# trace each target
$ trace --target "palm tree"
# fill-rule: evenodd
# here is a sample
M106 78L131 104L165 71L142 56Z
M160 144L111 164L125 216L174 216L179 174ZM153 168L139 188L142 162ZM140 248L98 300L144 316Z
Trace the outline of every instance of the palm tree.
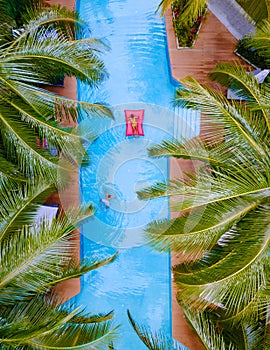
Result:
M74 349L79 346L83 349L104 348L114 339L116 327L111 324L112 313L92 315L71 305L61 304L61 300L53 292L53 287L68 279L78 277L87 272L109 263L115 259L115 255L107 259L81 262L79 266L71 257L74 241L70 239L71 232L83 221L87 219L94 211L91 206L61 215L51 221L45 218L40 221L35 220L36 210L40 207L40 203L48 194L51 189L49 185L38 184L22 190L18 185L15 192L14 187L7 188L0 185L1 192L0 217L1 228L0 235L0 259L1 263L0 284L0 327L1 349L30 349L67 348Z
M270 160L269 156L270 120L269 110L270 92L268 84L259 84L254 75L248 73L239 65L219 64L210 76L224 86L228 86L242 97L243 101L228 101L221 92L210 87L200 85L194 78L186 78L182 82L186 88L177 90L176 104L187 108L198 109L206 117L202 127L203 139L193 139L183 144L178 141L168 142L152 147L149 151L152 156L168 156L201 161L196 176L188 174L184 179L178 179L168 184L157 184L138 193L142 199L164 196L172 196L171 207L173 211L179 211L179 217L173 220L153 222L147 229L147 235L151 244L159 250L172 250L182 254L186 262L175 267L174 272L175 280L179 287L178 300L186 313L190 309L201 314L204 319L211 319L214 329L219 330L224 336L224 347L228 346L228 342L232 341L236 349L253 349L253 337L260 340L261 346L265 345L268 326L269 284L269 247L270 242L269 191L270 185L269 178ZM241 347L247 340L251 344L246 347ZM237 338L231 334L237 334Z
M59 170L67 171L73 163L80 161L84 155L83 140L76 129L61 128L58 124L65 120L71 120L75 121L86 116L98 115L103 116L111 116L110 110L104 105L69 99L51 92L45 89L58 76L74 76L94 88L106 75L103 63L98 57L98 52L106 47L95 39L74 39L74 33L83 25L74 13L64 8L55 7L50 9L42 8L39 1L34 2L35 6L31 8L26 0L28 6L23 17L9 11L1 12L0 41L0 123L1 127L0 140L0 170L3 177L20 180L17 175L22 173L27 179L39 176L55 183L59 181L57 174ZM45 140L60 153L66 161L59 163L58 157L53 156L45 149L41 149L36 143L36 138ZM10 1L6 0L0 4L7 9Z

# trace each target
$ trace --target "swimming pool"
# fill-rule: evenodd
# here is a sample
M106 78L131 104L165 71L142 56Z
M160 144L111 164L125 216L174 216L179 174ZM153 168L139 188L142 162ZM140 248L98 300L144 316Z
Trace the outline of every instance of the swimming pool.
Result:
M114 343L117 350L138 350L146 348L139 340L129 324L126 314L128 308L135 320L149 326L153 330L171 334L171 278L169 253L158 253L147 246L144 235L145 226L153 220L169 217L169 203L165 197L149 201L139 201L135 191L158 181L163 182L168 178L168 163L166 159L153 159L148 156L147 149L151 145L173 137L175 122L175 115L171 105L175 89L170 77L166 48L166 34L163 20L155 13L159 0L79 0L76 5L81 17L88 23L94 37L103 38L110 44L111 50L102 56L110 77L96 91L92 91L82 84L78 84L78 97L91 102L104 101L112 106L115 120L93 120L85 122L98 136L93 141L89 148L91 163L88 167L80 169L81 201L86 202L92 201L96 207L96 215L82 228L81 241L81 257L95 257L104 258L119 250L119 254L115 262L86 275L82 279L82 291L76 298L77 303L85 306L87 311L102 312L115 311L115 323L121 324L119 340ZM125 109L145 109L144 137L130 138L125 137ZM111 201L111 207L105 211L99 203L105 192L113 193L117 197ZM184 121L178 118L184 126Z

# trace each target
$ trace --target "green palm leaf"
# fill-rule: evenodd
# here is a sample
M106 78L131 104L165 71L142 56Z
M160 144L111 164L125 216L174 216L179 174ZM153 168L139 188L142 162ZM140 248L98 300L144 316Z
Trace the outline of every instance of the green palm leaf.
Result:
M260 23L258 25L255 33L256 34L251 37L250 38L248 46L251 48L259 51L261 55L265 58L268 63L270 62L270 23L269 19L265 19Z
M257 0L239 0L238 3L242 6L249 16L249 21L251 16L251 18L257 23L258 23L263 19L269 17L270 12L269 3L267 0L255 1Z
M157 9L156 12L160 11L161 16L163 16L165 12L172 4L173 0L162 0L159 4Z
M96 260L83 259L79 264L71 258L68 264L68 265L63 267L61 275L57 278L57 277L52 281L50 281L43 285L41 289L46 290L49 288L58 284L64 281L69 280L72 278L76 278L80 277L84 274L91 271L106 265L114 261L119 253L115 253L115 254L108 258L100 260L94 259Z
M19 230L10 235L9 239L1 242L1 276L0 287L1 291L0 300L0 304L10 304L19 296L20 300L27 298L35 293L43 293L58 283L71 278L79 277L83 274L106 264L114 260L116 255L99 261L83 262L80 266L71 259L73 250L77 243L70 239L70 234L82 220L84 220L94 211L90 208L76 215L72 214L67 217L51 221L44 220L30 226L24 226Z
M56 120L60 122L65 121L74 121L76 122L85 118L85 114L88 116L102 117L107 116L112 118L112 112L108 107L102 104L75 100L67 98L63 96L59 96L49 92L39 87L30 86L22 82L14 81L9 82L11 88L18 94L23 97L24 101L26 101L25 105L28 105L28 109L31 108L38 115L46 120ZM31 115L28 113L27 117L31 119L31 123L37 124L35 121L35 114ZM19 100L20 104L13 106L20 112L21 104L23 103ZM10 104L10 100L5 100ZM14 99L12 99L12 103L14 103Z
M40 184L34 185L28 184L22 188L19 187L14 184L9 184L5 183L0 183L1 202L0 209L0 243L3 239L7 239L9 235L16 231L26 224L32 224L35 217L35 211L39 208L40 204L44 201L53 190L53 186L48 184Z
M86 349L104 346L114 338L117 327L112 328L111 322L107 321L112 315L109 314L102 319L101 315L97 316L98 322L93 322L96 316L83 315L80 309L74 309L68 312L65 310L65 306L57 306L54 298L44 298L37 296L27 303L20 302L11 309L6 309L6 314L3 313L1 333L1 343L6 345L19 346L25 345L32 349Z
M206 0L189 0L185 3L183 12L181 16L181 20L185 22L185 23L194 22L197 18L199 14L203 13L208 1ZM164 15L165 11L175 2L172 0L162 0L159 5L156 11L160 11L161 15Z
M36 6L33 6L33 4L26 4L27 9L22 14L22 20L24 24L25 30L26 33L34 31L38 28L42 27L60 30L62 35L70 39L75 39L75 34L80 35L82 27L84 26L84 22L79 17L77 12L68 10L66 7L62 7L59 5L56 6L52 4L50 7L44 10L42 1L38 0Z
M216 204L211 204L205 207L198 208L175 219L162 221L156 221L149 224L146 230L147 239L152 246L159 250L164 251L170 249L181 254L186 258L189 256L194 259L198 259L206 252L214 248L223 234L240 220L250 211L257 207L260 203L259 199L257 202L246 199L236 200L236 199Z
M223 140L224 136L230 140L233 139L240 145L244 142L249 146L260 155L263 151L255 138L256 134L252 132L250 125L247 121L244 113L241 113L246 106L242 107L241 103L234 104L230 104L223 94L209 87L200 85L194 78L187 78L180 81L185 85L186 89L183 90L179 89L176 96L175 103L182 107L201 110L201 113L208 116L205 122L206 128L201 130L205 135L206 138L213 139L216 137L221 140Z
M164 139L161 144L157 144L147 149L150 156L155 157L172 156L176 158L190 159L195 160L199 160L203 162L212 162L210 161L216 162L216 159L209 159L209 154L206 148L208 145L204 145L202 141L198 138L194 138L190 140L180 140L182 141L176 140L169 141ZM218 161L216 165L219 165Z
M217 332L217 326L212 320L206 312L198 312L189 309L188 305L181 303L181 306L184 312L185 316L188 320L194 330L197 334L205 348L205 349L210 350L214 349L225 350L240 350L231 340L226 338L221 332ZM239 333L236 335L239 336Z
M194 176L190 175L188 178L184 179L171 180L169 185L159 183L143 190L137 192L140 199L146 199L164 196L175 196L172 206L172 211L181 211L207 205L213 203L219 203L236 198L242 198L246 196L250 196L257 200L259 198L264 198L265 194L269 192L269 185L264 173L256 169L255 167L246 169L242 167L236 172L229 170L224 171L211 169L211 172L203 170L198 172L196 180Z
M199 15L203 14L208 2L208 0L187 0L184 6L184 8L182 13L180 16L181 21L182 21L185 23L194 23L194 21L196 21Z
M148 349L153 350L181 350L186 348L180 344L175 345L174 347L173 344L172 339L168 336L165 335L161 332L153 333L147 326L141 325L140 325L133 319L129 310L127 310L127 312L128 318L134 330L140 339L146 346Z
M64 159L69 162L68 168L73 164L77 166L85 155L85 151L82 142L90 142L91 131L84 129L85 132L80 136L77 129L60 128L55 122L46 120L38 115L20 100L15 107L16 99L14 99L12 105L20 114L19 118L9 116L5 117L10 109L6 105L2 107L3 119L8 129L8 133L1 134L6 145L12 142L16 145L23 143L23 144L28 150L28 154L23 155L26 157L36 155L36 158L41 157L42 161L47 162L47 168L54 168L54 163L58 163L58 159L50 154L50 149L54 148L54 153L62 154L61 162L59 165L59 171L65 164ZM15 163L18 162L18 157L16 153L17 150L15 146L15 153L6 154L6 157L11 156L11 160ZM43 149L39 147L38 143L41 143L46 138L47 149ZM31 167L31 163L26 163L26 166ZM41 168L41 172L47 169ZM9 135L13 136L11 141ZM12 150L12 143L10 146L10 150Z
M61 35L70 39L74 39L76 31L79 35L84 22L79 17L76 12L68 10L67 8L53 5L44 9L44 5L42 1L38 0L31 1L23 0L15 7L11 0L4 0L2 3L1 20L11 25L10 32L12 32L12 37L7 37L13 39L14 45L23 38L27 37L29 33L34 32L40 28L49 28L52 30L61 30ZM23 27L23 31L19 29Z
M0 166L1 172L0 170L1 176L1 182L4 183L5 181L6 185L4 186L8 187L9 185L8 186L9 182L11 185L15 182L23 183L27 181L26 180L25 176L20 172L18 168L14 163L7 160L6 157L6 153L3 147L3 145L1 145L1 140L0 142Z
M59 183L59 185L64 184L64 176L62 179L58 177L58 172L68 173L70 170L70 165L68 166L64 159L59 163L57 158L50 155L48 151L39 148L36 143L36 135L34 131L30 129L26 130L22 122L17 120L14 116L0 113L1 137L5 148L9 150L8 159L14 162L22 173L31 178L38 176L49 179L56 184ZM36 164L34 168L32 164Z
M265 267L268 263L269 232L268 213L268 206L261 206L252 212L248 213L235 227L226 233L219 241L219 249L212 250L209 254L210 260L208 265L208 256L205 256L201 262L203 268L192 271L192 264L189 268L189 272L180 273L180 270L176 271L175 276L176 281L180 286L184 286L184 290L180 296L186 301L201 309L207 308L210 304L224 309L225 314L225 318L240 312L249 305L251 301L258 297L258 293L265 288L266 284ZM253 309L253 318L257 318L254 313L255 309Z
M68 76L74 75L81 80L92 86L103 79L106 73L102 62L97 57L84 41L81 42L80 40L72 41L59 37L52 37L49 30L43 29L28 36L27 36L26 40L20 42L10 50L5 50L3 53L3 65L13 63L13 64L20 63L21 66L25 65L27 69L31 68L36 68L41 78L41 84L43 79L45 83L50 83L52 71L55 74L64 72ZM42 57L42 71L40 71L40 60ZM40 41L40 35L44 39ZM51 71L47 71L49 67ZM46 81L46 76L49 79Z
M108 107L97 103L81 102L56 95L39 87L50 84L56 75L75 76L92 87L107 76L103 63L98 57L99 51L105 47L102 43L95 39L73 40L75 27L80 24L76 14L70 13L65 9L55 8L48 11L44 10L39 14L41 2L36 4L33 9L29 10L27 24L22 31L18 31L13 41L1 47L0 52L0 77L1 137L4 148L9 151L5 153L7 160L15 164L21 173L27 177L33 177L40 176L60 186L64 185L64 179L68 176L58 176L58 172L67 174L72 164L78 165L85 156L85 151L76 130L61 129L55 122L77 121L86 116L113 116ZM36 144L36 137L46 140L55 151L63 155L60 164L56 157L51 156L47 150L40 149ZM2 169L3 175L6 169ZM85 133L84 137L89 137Z
M267 333L267 324L264 318L259 321L255 321L252 325L244 322L239 322L233 325L231 324L224 323L217 314L215 310L211 309L207 311L201 311L191 310L188 304L186 304L179 300L186 317L191 326L201 340L206 349L241 349L251 350L260 349L267 349L266 345L265 336Z
M217 134L214 139L214 134L211 134L211 141L203 141L198 138L194 138L188 141L182 140L174 140L172 141L164 140L161 144L155 145L148 149L150 156L154 157L171 156L176 158L187 159L203 162L204 163L193 163L195 171L200 168L205 168L210 170L212 166L214 167L230 169L232 171L236 171L236 164L241 164L247 161L249 162L252 157L251 150L243 147L241 144L237 144L235 139L227 139L226 142L220 142ZM259 168L264 169L265 157L261 157L257 156L257 163ZM266 126L258 122L257 122L253 129L255 134L259 128L263 128ZM268 149L267 144L262 144L261 148L264 155L268 153ZM181 165L179 165L179 169L181 169Z
M224 86L230 87L234 91L248 101L250 101L251 108L256 108L256 120L251 120L250 124L256 124L258 117L257 113L260 108L262 118L264 118L265 122L265 126L270 131L270 122L268 112L262 107L267 105L267 97L269 94L269 88L264 84L259 84L255 76L251 73L246 72L243 66L237 63L231 64L227 63L219 63L213 71L209 75L212 79L218 82Z

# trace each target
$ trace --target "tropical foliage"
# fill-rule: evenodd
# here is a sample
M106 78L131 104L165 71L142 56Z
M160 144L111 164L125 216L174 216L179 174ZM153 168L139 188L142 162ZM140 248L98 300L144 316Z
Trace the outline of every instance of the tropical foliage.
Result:
M251 43L251 38L253 37L247 36L246 36L239 40L236 46L236 54L240 55L241 59L242 58L254 66L254 67L258 67L262 69L267 69L268 66L266 57L260 55L259 51L256 50L252 47L250 47Z
M260 22L261 20L269 18L270 10L269 4L268 0L236 0L239 4L256 23ZM202 12L202 10L207 4L209 0L187 0L185 6L183 17L184 21L188 20L193 21L197 18L198 14ZM157 11L161 11L160 12L162 16L168 8L171 7L175 0L161 0L158 7Z
M270 84L259 84L254 75L246 72L240 65L219 63L214 71L210 73L210 77L223 86L229 87L243 98L239 101L228 101L219 90L200 84L193 78L186 78L182 82L186 87L177 91L175 102L177 106L200 110L204 117L201 129L201 137L183 143L176 140L171 142L166 141L148 150L153 157L168 156L199 161L196 174L188 174L167 184L159 183L138 193L140 198L150 198L162 196L171 196L171 210L179 212L179 217L173 220L152 222L147 229L147 236L151 244L158 249L177 251L185 262L174 267L174 278L179 287L178 300L194 328L199 334L206 349L269 349L269 255L270 237L269 233L270 221L269 211L270 127ZM268 41L264 41L264 53L269 49Z
M161 15L164 15L165 11L170 7L172 8L173 18L173 23L179 47L191 47L197 35L199 27L205 14L208 2L207 0L162 0L159 5L157 11L160 11ZM243 8L250 17L246 16L250 19L251 18L257 23L258 23L265 19L269 19L270 8L268 1L246 0L238 0L239 5L243 7Z
M181 1L179 2L183 8L181 10L181 16L180 20L181 20L186 23L190 23L195 21L198 17L198 15L202 13L205 8L207 4L207 0L184 0L186 1ZM177 0L176 1L172 0L162 0L159 5L157 11L159 11L163 15L167 9L175 3L176 4L177 4Z
M59 215L57 219L51 220L44 218L38 221L35 217L39 204L50 192L50 186L41 184L22 189L7 188L0 184L1 195L0 216L1 227L0 238L1 253L0 258L0 327L1 349L19 349L76 348L89 349L92 345L101 348L107 346L115 336L115 328L111 324L112 313L93 315L86 313L80 308L75 308L71 305L60 305L61 300L53 293L52 288L60 283L69 279L79 277L83 274L106 264L114 260L115 256L108 259L77 263L72 257L75 241L71 239L71 234L76 227L93 213L94 208L90 207L71 212L65 215Z
M258 24L257 27L256 32L250 38L249 36L249 40L246 45L246 46L255 51L259 53L261 57L263 57L265 64L265 68L269 69L270 65L270 20L265 20Z
M269 69L270 65L270 51L269 47L270 47L269 43L270 31L270 24L269 20L263 20L258 24L255 32L242 38L238 43L236 48L236 52L238 53L256 67L263 69ZM266 42L269 45L265 45Z
M261 1L253 0L236 0L239 4L253 20L257 23L265 19L269 18L270 14L270 8L269 1L265 0L259 0Z
M145 345L148 349L153 350L184 350L187 348L186 347L178 343L178 344L172 340L169 336L161 332L153 333L149 327L140 324L133 319L129 310L127 310L127 314L130 322L134 330L140 339Z
M102 48L102 44L94 39L88 39L74 40L75 30L83 25L75 14L63 8L42 9L40 0L33 2L34 6L30 7L19 13L15 11L13 1L1 1L0 52L0 123L1 127L0 140L0 170L3 177L21 180L16 174L23 174L27 179L39 176L56 183L62 178L56 175L59 170L67 171L71 165L80 161L84 153L81 140L76 129L61 128L58 124L64 120L76 121L85 115L111 115L110 110L102 105L85 102L81 102L57 95L44 89L60 76L74 76L93 87L107 75L102 62L97 55L98 51ZM37 144L38 139L45 140L52 147L63 155L61 163L59 163L58 156L53 156L45 149L40 148ZM17 8L22 10L22 4Z
M197 18L190 17L188 13L186 13L187 9L187 0L177 0L172 3L173 23L174 28L176 35L179 47L192 47L197 37L199 29L206 12L206 6L196 9L197 13Z
M179 47L191 47L193 44L197 36L198 30L205 14L206 10L207 0L176 0L172 1L164 0L159 4L157 11L160 11L161 15L163 15L167 8L171 7L173 16L173 24L175 32Z

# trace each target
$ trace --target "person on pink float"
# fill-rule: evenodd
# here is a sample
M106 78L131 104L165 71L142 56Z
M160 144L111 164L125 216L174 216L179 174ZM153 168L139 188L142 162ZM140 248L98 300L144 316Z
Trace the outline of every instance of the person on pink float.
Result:
M133 114L131 114L129 118L129 119L131 123L132 129L134 136L138 134L138 124L137 117Z

